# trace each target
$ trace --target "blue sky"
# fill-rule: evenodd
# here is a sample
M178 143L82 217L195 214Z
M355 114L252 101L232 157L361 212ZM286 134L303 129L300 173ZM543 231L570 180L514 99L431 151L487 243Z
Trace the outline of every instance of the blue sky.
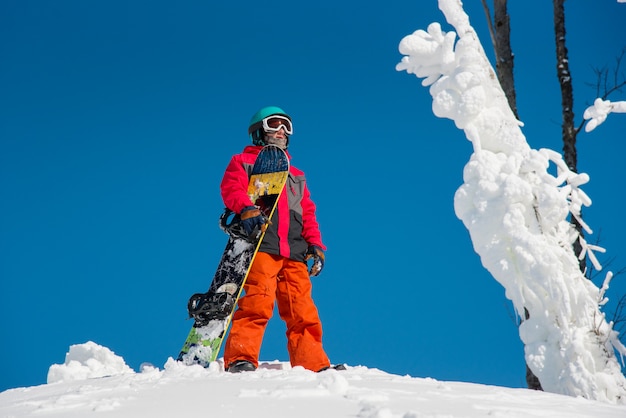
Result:
M145 361L161 366L178 352L192 323L185 320L187 297L207 288L227 239L216 224L223 207L218 186L229 157L248 144L247 123L259 106L281 105L295 120L290 146L294 164L307 173L327 249L326 269L314 282L314 295L324 324L326 349L332 361L378 368L392 373L518 387L524 387L523 351L511 309L499 284L482 268L465 229L453 212L453 200L472 146L451 121L438 119L431 113L431 97L415 76L395 71L401 37L444 18L434 1L365 4L361 2L219 2L110 1L106 2L8 0L0 4L0 81L0 330L2 335L0 389L45 383L48 366L63 362L68 346L92 340L113 350L136 369ZM560 95L556 78L551 4L534 1L510 5L519 115L531 147L560 150ZM585 190L595 202L584 214L617 271L626 266L622 193L625 115L615 114L592 133L579 135L579 169L592 177ZM626 44L626 6L610 0L566 2L569 56L574 84L576 121L595 97L593 68L610 66ZM268 328L260 358L287 360L283 324L277 315ZM491 47L480 1L467 1L465 7L490 57ZM614 301L626 291L626 275L616 277L609 295Z

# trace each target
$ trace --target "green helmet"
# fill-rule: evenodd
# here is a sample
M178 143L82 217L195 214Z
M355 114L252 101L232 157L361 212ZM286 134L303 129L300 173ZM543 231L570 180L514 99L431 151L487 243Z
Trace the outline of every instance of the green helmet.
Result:
M263 128L262 121L269 116L276 115L280 115L285 117L291 120L291 118L285 111L280 108L276 106L267 106L262 108L253 115L250 121L248 131L254 145L266 145L264 141L264 132Z

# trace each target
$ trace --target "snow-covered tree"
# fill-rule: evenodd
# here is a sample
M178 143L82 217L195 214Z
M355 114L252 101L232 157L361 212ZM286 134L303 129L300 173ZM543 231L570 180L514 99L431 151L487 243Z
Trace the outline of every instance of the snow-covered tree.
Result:
M495 54L496 70L499 82L508 101L508 103L515 117L519 119L519 115L517 111L516 92L514 78L514 55L511 48L510 37L510 19L508 13L508 0L493 0L494 12L492 21L491 14L487 0L482 0L493 45ZM542 390L541 384L539 380L534 374L526 363L525 377L528 389ZM521 320L527 319L529 314L527 310L524 310L524 315Z
M611 274L607 274L605 284L601 289L585 278L571 245L578 239L592 263L598 263L593 253L602 249L588 244L566 219L570 213L590 232L579 215L582 207L590 205L591 201L580 187L588 181L588 175L572 172L559 153L546 149L535 150L530 148L473 28L459 0L439 0L439 7L456 31L444 32L438 22L429 25L427 31L419 30L401 40L399 48L404 57L397 67L424 79L422 85L430 86L434 114L439 117L452 119L472 143L474 151L464 170L464 183L455 193L455 212L469 230L475 251L480 255L483 265L504 288L519 315L523 317L526 308L530 316L519 328L527 363L547 391L617 403L626 403L626 378L622 375L615 351L626 356L626 350L600 309Z

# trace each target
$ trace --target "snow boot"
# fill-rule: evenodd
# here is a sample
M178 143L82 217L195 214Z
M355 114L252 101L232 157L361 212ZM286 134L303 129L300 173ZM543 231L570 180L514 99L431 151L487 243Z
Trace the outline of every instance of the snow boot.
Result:
M254 371L257 369L256 368L253 363L250 362L245 360L240 360L234 362L230 364L226 371L230 372L231 373L237 373L250 371Z
M319 372L317 373L332 369L334 370L341 371L347 370L346 366L343 364L338 364L333 366L333 365L326 367L323 368L317 371Z

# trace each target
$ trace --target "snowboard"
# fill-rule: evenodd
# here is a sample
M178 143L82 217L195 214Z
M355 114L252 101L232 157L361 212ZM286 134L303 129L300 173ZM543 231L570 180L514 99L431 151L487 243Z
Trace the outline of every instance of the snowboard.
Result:
M194 323L176 360L188 365L198 364L207 368L211 362L216 360L249 271L251 265L265 234L264 230L256 229L250 234L246 234L241 225L239 217L227 208L220 218L220 228L230 236L208 291L192 295L188 303L189 317L194 319ZM289 172L289 162L286 154L279 146L267 145L260 151L249 175L248 194L250 198L268 220L272 218L279 197L286 183Z

